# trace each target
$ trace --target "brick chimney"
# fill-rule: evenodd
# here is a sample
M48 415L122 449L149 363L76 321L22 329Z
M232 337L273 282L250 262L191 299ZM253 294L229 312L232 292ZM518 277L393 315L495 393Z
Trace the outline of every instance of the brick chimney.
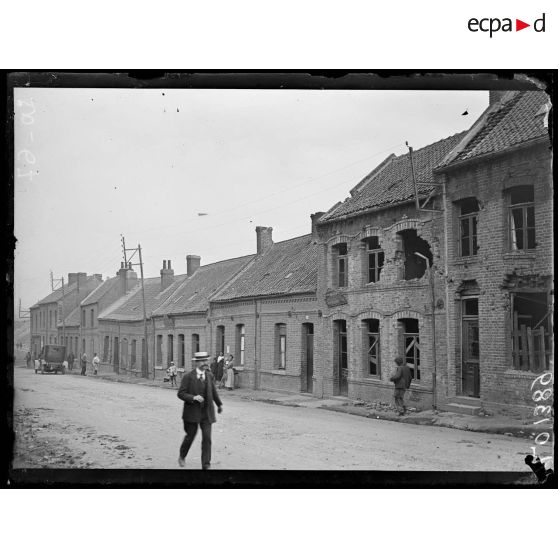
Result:
M257 254L259 255L265 253L273 244L272 233L273 229L270 227L256 226L257 244Z
M187 269L187 275L188 277L192 276L199 267L200 267L201 257L196 255L187 255L186 257Z
M171 261L163 260L163 267L160 271L161 279L161 291L162 291L169 287L173 283L174 279L174 271L171 267Z
M116 274L119 279L118 283L119 285L119 292L120 296L124 296L128 292L132 290L137 284L137 274L132 268L130 264L126 269L124 262L121 262L121 267Z
M93 278L94 277L100 281L102 281L102 274L93 274Z
M68 285L70 285L76 282L77 280L77 273L69 273L68 276Z
M311 232L313 240L318 238L317 227L317 223L320 218L326 213L324 212L317 212L313 214L311 214Z

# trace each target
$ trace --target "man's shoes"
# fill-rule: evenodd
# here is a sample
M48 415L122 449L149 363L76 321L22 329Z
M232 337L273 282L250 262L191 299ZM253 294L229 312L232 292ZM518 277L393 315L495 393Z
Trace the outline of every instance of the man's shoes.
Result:
M178 461L178 463L180 467L184 467L185 465L185 459L179 456Z

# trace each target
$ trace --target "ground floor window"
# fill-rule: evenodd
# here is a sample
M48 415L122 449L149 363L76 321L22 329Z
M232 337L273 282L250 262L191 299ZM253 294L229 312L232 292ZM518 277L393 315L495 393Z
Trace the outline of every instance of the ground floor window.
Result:
M136 347L137 343L135 339L131 342L130 366L132 369L136 368L136 362L137 358L136 353Z
M104 340L103 351L103 361L108 363L109 359L109 336L105 336Z
M236 357L237 361L236 364L243 366L245 362L245 326L242 324L238 324L236 327Z
M156 365L161 366L162 366L162 335L157 335L156 342Z
M174 361L174 336L172 335L168 335L167 340L167 367L170 366L171 361Z
M185 367L185 341L184 334L179 334L178 337L178 367L183 368Z
M219 325L216 329L216 350L217 354L224 354L225 350L225 327L221 325Z
M191 341L191 348L192 358L194 357L195 353L200 351L200 339L199 334L192 334ZM223 344L224 342L224 333L223 335ZM224 331L224 326L223 329Z
M529 370L536 372L549 369L552 351L551 308L547 292L515 292L511 294L512 304L512 354L514 369Z
M370 319L364 321L365 343L365 369L370 376L379 377L380 375L380 342L379 319Z
M407 318L398 320L400 322L402 329L402 337L403 345L402 350L404 354L405 363L411 368L414 380L420 380L420 349L419 326L418 320L416 319Z

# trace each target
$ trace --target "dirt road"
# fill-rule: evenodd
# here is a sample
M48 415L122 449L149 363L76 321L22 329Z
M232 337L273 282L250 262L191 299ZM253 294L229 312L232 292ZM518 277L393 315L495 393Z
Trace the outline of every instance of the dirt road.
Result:
M213 428L213 469L328 470L348 470L525 471L524 457L529 451L529 441L511 437L376 420L319 409L281 406L246 400L223 391L224 411ZM178 448L182 439L181 404L174 391L132 384L110 382L88 376L70 375L35 375L33 371L18 367L14 374L15 388L14 411L16 438L14 468L177 468ZM196 439L186 462L186 468L200 469L200 440Z

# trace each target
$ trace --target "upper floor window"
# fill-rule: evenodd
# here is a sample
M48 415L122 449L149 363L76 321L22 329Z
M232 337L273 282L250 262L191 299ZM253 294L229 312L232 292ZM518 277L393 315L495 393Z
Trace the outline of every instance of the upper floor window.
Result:
M533 186L517 186L509 190L510 204L509 217L510 215L510 228L511 250L517 250L534 249L536 245L535 238L535 217L534 190Z
M381 271L384 265L384 252L381 247L377 236L373 236L365 239L364 241L366 246L367 258L367 283L374 283L379 281Z
M346 287L348 283L347 277L348 267L348 260L347 256L348 252L347 247L347 243L340 243L332 247L333 254L334 274L334 285L339 288Z
M476 255L478 250L477 241L477 224L479 207L477 198L467 198L458 202L460 210L459 223L459 255L463 257Z

